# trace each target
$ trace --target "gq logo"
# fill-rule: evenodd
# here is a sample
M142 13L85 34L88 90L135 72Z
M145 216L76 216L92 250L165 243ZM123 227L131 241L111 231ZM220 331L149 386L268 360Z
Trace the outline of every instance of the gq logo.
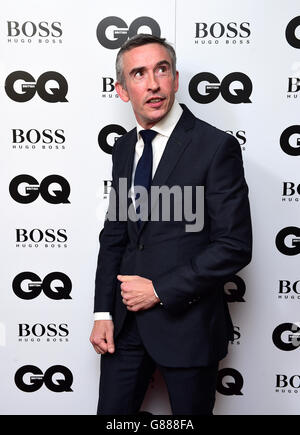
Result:
M245 295L246 287L245 283L242 278L236 275L235 275L229 278L224 283L224 288L225 298L228 303L231 302L245 302L244 295Z
M17 176L10 182L9 189L10 194L13 199L18 202L23 204L27 204L33 202L41 195L44 200L49 203L52 204L71 203L68 199L70 192L70 186L68 182L64 177L57 175L50 175L43 179L40 185L38 182L32 175L22 174ZM59 185L60 189L58 190L52 190L52 193L49 192L50 185L55 183ZM27 184L24 190L23 188L21 193L19 189L21 184Z
M152 18L143 16L135 19L128 27L127 23L124 20L118 17L114 16L110 16L105 18L98 24L97 29L97 38L100 44L104 47L108 49L119 49L127 39L132 37L138 34L139 29L144 26L150 28L152 35L160 37L161 31L159 24Z
M113 146L111 146L108 142L108 136L112 134L114 134L114 142L121 136L127 133L126 129L119 125L115 124L110 124L102 129L99 134L98 137L98 143L100 147L105 153L112 154Z
M43 280L36 274L30 271L26 271L19 274L15 277L12 283L12 288L16 296L25 300L30 300L34 299L40 295L42 291L49 298L53 300L57 300L72 299L70 295L72 288L72 282L68 276L61 272L54 272L47 274Z
M42 74L36 81L32 75L25 71L15 71L6 78L5 85L5 90L8 97L17 102L26 102L32 99L37 92L41 99L50 103L67 102L66 95L68 91L68 85L64 76L57 72L53 71L49 71ZM49 81L55 82L55 85L47 85Z
M220 93L226 102L233 104L251 103L250 96L252 92L252 83L250 79L246 74L239 72L233 72L224 77L221 83L215 75L209 72L201 72L194 76L189 83L189 93L192 99L198 103L207 104L212 102L217 99ZM232 82L237 82L241 83L242 87L231 89ZM210 83L199 89L201 84L206 82Z
M276 327L273 332L272 337L273 342L275 346L279 349L283 351L292 351L296 349L300 346L300 328L299 324L293 323L283 323Z
M70 392L74 391L71 388L73 381L73 376L70 370L64 366L60 365L56 365L51 367L44 373L37 367L33 365L26 365L17 370L15 377L15 383L18 388L22 391L30 393L38 390L42 387L43 383L50 391L58 393L63 392ZM56 378L55 382L53 378Z
M287 41L291 46L295 48L300 49L300 40L299 36L296 36L296 29L300 27L300 16L297 16L291 20L287 26L285 34L286 36Z
M235 395L244 395L241 391L244 383L242 375L236 370L232 368L225 368L220 370L219 370L217 378L217 391L221 394L228 396Z
M280 138L280 145L283 151L287 154L293 156L299 156L300 154L300 137L297 137L297 138L294 144L290 144L290 140L293 135L300 135L300 125L292 125L283 131Z
M277 234L275 242L277 248L282 254L291 256L296 255L300 253L300 228L292 226L283 229ZM287 239L289 237L289 243L288 245Z

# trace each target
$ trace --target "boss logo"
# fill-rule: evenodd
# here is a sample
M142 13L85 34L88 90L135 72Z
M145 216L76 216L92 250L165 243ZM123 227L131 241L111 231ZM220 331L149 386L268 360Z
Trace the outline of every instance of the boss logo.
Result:
M300 154L300 125L292 125L283 131L280 138L280 145L283 151L287 154L293 156L299 156ZM290 140L293 135L299 135L296 139L291 145Z
M287 98L298 98L298 94L300 90L300 78L298 77L289 77L288 80Z
M288 375L280 374L276 374L276 388L277 388L276 392L283 392L281 393L287 392L291 393L293 389L295 393L299 393L300 387L300 375L286 376Z
M115 87L114 82L115 82L114 78L110 77L102 77L102 93L101 97L106 99L110 99L110 100L114 99L114 100L119 98L119 95L115 91Z
M286 36L287 41L291 46L295 48L300 49L300 35L299 31L300 25L300 16L297 16L290 21L287 26L285 34Z
M100 44L104 47L108 49L119 49L127 39L132 37L138 34L141 27L146 27L150 29L151 33L155 36L160 37L161 33L160 27L158 23L152 18L143 16L135 19L128 27L127 23L124 20L118 17L114 16L110 16L105 18L98 24L97 29L97 38Z
M290 280L279 280L279 284L278 297L280 299L284 298L285 299L300 299L300 280L298 280L294 282L288 281Z
M49 71L44 73L35 81L34 77L29 73L25 71L15 71L6 78L5 85L5 90L8 97L17 102L26 102L32 99L35 95L37 93L42 100L50 103L67 102L66 96L68 91L68 84L64 76L57 72L53 71ZM54 82L54 84L51 83L49 87L47 82Z
M291 182L283 182L282 189L282 202L299 202L300 196L300 184L297 185L297 183Z
M70 392L74 391L71 388L73 381L73 376L71 371L67 367L60 365L56 365L51 367L44 372L37 367L33 365L25 365L17 370L15 377L15 383L18 388L22 391L29 393L37 391L44 385L51 391L57 393L66 392Z
M244 42L249 43L249 38L251 33L250 28L250 23L248 22L236 23L238 22L230 22L225 24L220 22L217 22L210 24L203 22L197 22L195 31L195 42L197 45L200 39L201 44L209 43L218 44L222 40L226 39L226 44L230 43L235 44L238 38L240 44Z
M19 37L17 36L33 37L36 35L43 38L46 38L50 36L54 38L58 38L62 36L61 22L54 22L50 23L45 21L42 21L38 23L35 23L31 21L27 21L23 23L20 23L16 21L7 21L7 36L10 37Z
M37 298L42 292L49 298L53 300L64 300L71 299L70 295L72 288L72 283L70 279L66 274L59 272L54 272L47 274L43 280L36 274L28 270L17 275L12 282L12 288L16 296L24 300L31 300Z
M298 324L294 323L283 323L276 327L273 332L272 337L273 342L275 346L279 349L283 351L292 351L297 349L300 345L300 328Z
M25 242L29 241L31 242L38 243L44 241L48 243L55 242L60 242L62 243L67 241L67 235L65 229L60 229L56 230L52 229L47 229L44 231L36 228L29 231L26 229L16 229L16 242Z
M32 336L36 338L46 337L50 338L61 337L66 337L69 335L68 324L61 324L57 325L54 323L50 323L46 325L39 323L32 325L23 323L18 325L18 336L20 337L19 341L22 341L22 338L26 337L28 340L28 337Z
M232 368L226 368L219 370L217 378L217 391L221 394L228 396L235 395L243 395L242 391L241 391L244 383L242 375L236 370Z
M292 182L283 182L282 195L285 196L291 196L296 194L297 192L300 196L300 184L298 184L298 185Z
M239 72L234 72L229 74L223 79L221 83L215 75L209 72L203 72L194 76L189 83L189 93L192 99L198 103L203 104L207 104L212 102L217 99L220 93L226 102L233 104L251 103L250 97L252 92L252 83L250 79L246 74ZM243 86L231 90L233 82L238 82ZM203 83L208 83L210 83L203 86Z
M234 136L238 141L242 149L245 150L244 144L245 145L247 140L246 137L246 132L243 130L234 131L230 130L226 130L226 133L228 133Z
M127 133L126 129L119 125L115 124L110 124L102 129L99 134L98 137L98 143L100 147L105 153L112 154L113 146L114 142L121 136ZM109 138L112 137L111 144L109 142Z
M32 203L37 199L39 195L47 202L51 204L71 203L68 199L70 192L70 186L68 182L64 177L57 175L49 175L42 180L40 184L38 182L32 175L22 174L17 176L10 182L9 191L12 198L17 202L24 204ZM53 190L50 194L50 187L53 183L59 186L59 190ZM25 188L21 193L19 189L22 184L25 184Z
M300 228L292 226L283 229L277 234L275 242L277 248L282 254L290 256L297 255L300 253Z
M64 143L65 139L64 130L60 129L53 130L51 129L45 129L41 132L36 129L22 130L24 129L12 129L12 142L15 144L20 144L26 142L32 144L36 144L40 142L47 144L55 143L60 144Z
M111 77L102 77L102 92L105 93L110 93L114 91L115 89L114 83L114 79Z

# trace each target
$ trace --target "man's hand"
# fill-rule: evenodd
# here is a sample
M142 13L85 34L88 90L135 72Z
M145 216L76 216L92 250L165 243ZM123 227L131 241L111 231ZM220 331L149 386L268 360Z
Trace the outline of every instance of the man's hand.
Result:
M146 278L134 275L117 275L118 280L122 282L121 287L121 293L124 303L129 311L136 311L149 309L161 301L155 296L154 289L152 281Z
M108 352L110 353L114 353L115 349L114 341L113 336L114 325L112 320L96 320L90 337L90 341L94 348L97 353L104 354Z

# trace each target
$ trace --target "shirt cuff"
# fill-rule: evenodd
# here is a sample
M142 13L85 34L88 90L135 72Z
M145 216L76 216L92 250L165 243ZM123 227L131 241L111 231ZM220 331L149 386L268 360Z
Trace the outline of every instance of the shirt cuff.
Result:
M94 314L94 318L95 322L97 320L112 320L112 317L110 313L108 312L95 312Z
M160 299L155 290L153 286L153 290L155 295L158 299ZM161 303L160 301L160 305L163 305L162 301Z

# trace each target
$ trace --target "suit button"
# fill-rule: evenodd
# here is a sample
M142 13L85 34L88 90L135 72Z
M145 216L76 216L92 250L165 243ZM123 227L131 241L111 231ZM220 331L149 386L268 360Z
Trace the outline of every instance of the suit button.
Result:
M144 249L144 245L143 244L139 244L138 246L138 250L142 251Z

